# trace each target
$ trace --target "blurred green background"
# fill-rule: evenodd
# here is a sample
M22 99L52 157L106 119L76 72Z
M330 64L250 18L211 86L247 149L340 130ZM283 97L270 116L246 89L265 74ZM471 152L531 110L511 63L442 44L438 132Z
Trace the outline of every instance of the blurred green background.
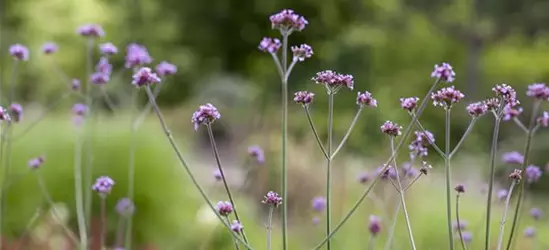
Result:
M311 59L297 65L290 79L290 92L306 89L317 94L312 108L314 120L322 138L326 137L327 100L322 87L312 84L310 78L319 70L332 69L355 76L356 91L371 91L380 104L377 109L364 111L344 151L335 162L336 222L345 213L364 187L355 180L359 172L372 170L384 162L389 153L387 140L378 130L386 119L407 125L410 117L399 108L398 97L424 96L433 80L428 77L434 64L445 61L452 64L457 74L456 86L467 96L453 113L452 145L458 141L468 125L469 119L465 109L466 104L489 96L492 85L504 82L516 87L525 110L524 122L529 116L531 102L523 95L528 84L549 79L549 27L549 2L541 0L518 1L508 0L415 0L297 0L275 1L253 0L116 0L1 0L0 5L0 82L5 90L11 75L12 61L7 51L10 44L21 43L31 48L30 60L22 64L16 86L17 99L26 109L26 118L15 130L22 131L40 117L48 103L56 102L66 91L66 84L55 71L57 65L71 78L85 79L85 40L75 34L77 27L86 23L99 23L107 33L101 42L111 41L121 52L112 58L116 73L105 90L121 108L115 113L99 100L100 112L96 113L96 129L93 133L95 176L109 174L118 181L111 202L126 194L130 119L127 114L131 74L122 70L127 43L136 42L147 46L155 64L165 60L178 66L178 73L168 79L158 100L193 170L214 200L223 199L222 189L211 174L215 166L204 129L194 132L190 123L191 114L200 104L211 102L219 108L223 118L214 124L214 129L233 188L238 190L239 208L246 211L245 226L256 249L263 249L267 209L258 202L268 190L279 191L280 83L271 57L257 50L258 42L265 36L279 36L270 26L268 16L284 8L291 8L306 17L310 23L305 30L291 36L290 44L311 44L315 53ZM233 247L229 235L209 219L199 195L180 168L156 120L151 116L138 132L135 234L138 245L154 244L161 249L229 249ZM290 105L290 191L289 202L292 249L306 249L322 238L323 229L312 224L311 198L323 194L324 164L300 106ZM69 110L75 100L67 98L28 134L14 145L13 167L24 173L27 160L40 154L48 156L43 170L49 190L55 200L66 203L72 213L74 209L72 169L74 136ZM491 117L484 117L476 126L454 162L454 180L470 185L463 201L463 217L472 226L483 220L485 198L481 191L486 179L492 124ZM445 212L439 159L433 155L427 159L435 166L435 174L421 180L410 194L410 209L419 249L444 249L446 237L444 226ZM26 176L9 192L4 231L6 237L15 238L22 233L37 207L44 202L34 178ZM335 249L362 249L367 245L367 219L370 213L382 214L393 210L395 198L389 187L375 191L385 202L365 202L360 211L335 239ZM335 138L342 138L354 115L356 92L340 91L336 98ZM524 136L514 125L505 123L500 134L500 152L523 149ZM422 117L423 125L434 133L439 145L443 145L443 111L429 107ZM535 206L548 209L546 178L530 187L526 209ZM532 163L544 168L547 163L548 135L542 129L536 136ZM254 144L264 147L267 161L262 165L252 164L247 155L247 147ZM397 227L395 249L408 249L404 224ZM59 52L51 56L42 55L39 47L48 40L59 44ZM498 165L499 187L508 187L506 175L514 166ZM479 248L484 233L479 229L472 242ZM112 236L116 228L116 215L110 217ZM527 249L533 241L523 238L520 243ZM547 222L541 222L538 229L547 232ZM501 213L495 213L493 235L499 218ZM146 102L144 93L140 93L140 107ZM405 161L408 153L402 152L400 160ZM523 226L534 223L525 218ZM391 219L383 217L388 227ZM246 176L249 185L242 185Z

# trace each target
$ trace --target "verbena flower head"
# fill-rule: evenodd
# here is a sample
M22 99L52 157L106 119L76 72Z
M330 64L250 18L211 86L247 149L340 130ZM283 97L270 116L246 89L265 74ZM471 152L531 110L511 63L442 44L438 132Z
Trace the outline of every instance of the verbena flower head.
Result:
M106 34L105 33L103 29L100 25L96 24L86 24L81 26L77 29L77 33L85 37L102 37Z
M301 16L290 9L285 9L280 12L270 16L270 20L272 25L272 28L280 30L283 34L287 34L292 31L302 31L306 26L309 22L302 16Z
M271 205L276 208L277 207L281 204L282 204L282 197L280 197L278 193L271 191L269 191L264 197L264 198L262 201L262 203L266 204Z
M160 82L161 80L150 68L146 67L142 67L133 75L133 79L132 84L137 87L149 86L150 85L155 84Z
M9 51L10 54L14 59L22 61L28 61L29 57L29 51L27 47L20 44L15 44L10 46Z
M177 71L177 67L173 64L169 63L165 61L161 61L156 67L156 72L159 76L163 77L165 76L174 75Z
M393 167L394 166L390 166L386 167L387 165L383 166L378 167L376 171L378 175L380 175L381 180L386 180L393 179L393 180L397 178L397 173Z
M194 129L197 130L200 125L205 124L203 125L208 125L212 123L216 120L221 118L221 116L216 107L209 103L200 106L198 110L193 113L191 121L194 125Z
M462 230L466 230L468 226L468 222L465 220L460 220L459 223L459 225L457 221L455 221L452 223L452 227L454 231Z
M258 48L260 51L267 52L273 54L277 52L281 47L282 45L280 40L275 38L264 37L260 42Z
M462 231L462 237L464 242L468 244L472 242L473 236L473 234L471 232L467 231Z
M226 216L230 215L233 211L233 207L231 203L228 201L219 201L215 207L217 212L222 216Z
M378 217L374 215L370 215L369 220L369 224L368 228L371 234L374 236L378 235L381 230L381 219Z
M243 228L244 228L242 224L239 221L235 220L234 220L231 225L231 230L236 233L238 233L242 232Z
M443 109L447 109L451 108L454 104L461 102L460 101L466 96L458 90L453 86L449 86L451 87L446 87L439 90L438 91L431 94L431 98L433 101L434 106L439 106L445 108Z
M143 46L135 43L131 43L133 44L128 45L125 60L125 67L127 68L131 68L149 64L153 61L149 54L147 49Z
M523 111L524 110L520 107L513 108L509 106L505 106L503 110L503 120L506 121L512 120L514 118L519 116Z
M470 115L474 117L478 117L483 115L487 113L488 109L488 105L484 102L481 101L479 102L472 103L467 106L467 111Z
M465 191L465 186L463 184L459 184L455 186L455 191L458 193L464 193Z
M74 104L72 110L73 114L77 116L85 116L87 114L88 108L85 104L77 103L78 104Z
M537 99L542 100L548 100L549 98L549 87L544 83L534 83L530 85L529 84L527 92L527 96Z
M542 173L539 167L532 165L531 165L527 167L525 171L525 178L528 184L529 183L533 183L538 182L542 175Z
M416 109L418 101L421 100L417 97L408 97L406 98L400 98L400 102L401 108L402 108L410 112L412 112Z
M371 177L369 173L367 172L363 172L361 173L360 173L358 177L358 181L363 184L367 183L368 182L371 180Z
M38 156L40 157L33 158L28 161L28 167L32 169L37 169L41 167L45 161L45 157L43 156Z
M514 171L509 174L509 178L514 180L518 182L519 181L522 179L522 171L519 169L515 169Z
M340 74L334 71L330 70L326 70L317 73L312 79L315 83L324 85L333 92L337 91L340 87L348 87L351 91L354 87L354 79L352 75L348 75Z
M537 119L539 126L544 127L544 128L549 126L549 112L545 112L547 111L543 112L541 116Z
M502 161L508 164L523 164L524 160L524 156L520 153L516 151L513 151L502 154Z
M47 42L42 45L42 52L47 55L52 54L56 52L57 52L58 48L57 44L53 42Z
M112 64L110 64L109 59L106 57L101 57L99 61L96 66L96 72L104 73L105 74L110 75L112 71Z
M530 226L526 228L525 228L524 232L524 236L528 238L534 238L536 235L536 231L535 227Z
M103 43L99 45L99 47L101 54L108 55L114 55L118 53L118 49L113 43L109 42L105 43Z
M213 174L214 178L218 181L221 181L223 177L219 169L215 169L217 170L214 170Z
M16 122L16 123L21 121L23 118L23 113L24 111L23 106L17 103L12 103L9 107L9 113L12 119L12 121Z
M496 195L498 199L503 201L507 198L508 194L508 191L505 189L501 189L497 191Z
M135 206L133 202L128 198L121 198L117 203L115 208L117 213L121 216L128 217L126 216L131 216L134 214L135 210Z
M424 157L428 155L428 148L427 148L430 144L435 142L435 140L434 135L430 132L426 130L427 131L415 131L415 139L411 142L409 146L410 152L410 156L413 160L417 157Z
M431 77L434 78L441 80L439 81L450 83L454 81L456 75L451 65L447 63L443 63L441 64L436 64L432 73L431 72Z
M299 46L292 46L291 49L293 53L293 60L296 61L303 61L308 58L312 57L313 53L312 47L306 44L302 44Z
M91 84L92 83L98 85L102 85L106 84L110 81L110 77L109 74L101 72L94 72L90 77Z
M71 89L74 90L79 90L81 86L81 84L80 80L76 79L72 79L71 82Z
M425 174L423 175L427 175L430 169L432 169L432 166L425 161L422 162L422 167L420 169L420 173Z
M541 209L537 208L532 208L529 212L532 217L536 220L540 220L542 216L542 212Z
M313 210L317 211L318 212L323 212L326 207L327 202L325 197L321 196L317 196L312 199L312 206Z
M357 98L356 103L361 107L369 107L373 108L377 107L377 100L374 98L373 97L371 93L367 91L362 92L364 93L358 92L357 94Z
M402 168L401 169L404 176L405 177L411 178L415 177L419 174L419 170L414 167L413 166L410 162L406 162L402 164Z
M506 84L499 84L492 88L493 92L499 97L503 100L503 104L512 108L516 106L521 103L517 100L516 91L510 86Z
M7 122L11 121L11 117L8 110L4 108L1 105L0 108L0 121L9 121Z
M112 190L112 188L115 184L115 183L110 177L106 176L101 176L103 177L99 177L94 184L93 183L92 190L93 190L101 195L105 195L109 194Z
M315 94L307 91L299 91L294 93L294 101L299 104L301 104L304 106L308 106L313 101L314 97Z
M382 133L384 133L390 136L396 136L394 137L401 135L401 131L402 127L399 125L390 121L386 121L380 128Z
M262 164L265 162L265 157L263 149L259 146L257 145L253 145L248 147L248 154L252 157L254 158L257 163Z
M484 101L486 103L488 110L493 111L497 111L499 109L500 103L499 99L494 97L490 98L489 98Z

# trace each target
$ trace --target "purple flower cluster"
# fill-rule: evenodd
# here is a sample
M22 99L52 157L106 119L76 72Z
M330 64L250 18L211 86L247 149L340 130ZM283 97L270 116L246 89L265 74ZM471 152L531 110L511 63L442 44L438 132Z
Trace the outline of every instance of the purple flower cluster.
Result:
M42 45L42 52L47 55L52 54L58 51L58 46L53 42L47 42Z
M112 189L112 188L115 184L115 183L110 177L106 176L101 176L103 177L99 177L94 184L93 183L92 189L101 195L105 195L110 193Z
M549 98L549 87L544 83L534 83L530 85L529 84L527 92L527 96L537 99L542 100L548 100Z
M294 101L299 104L301 104L304 106L308 106L313 101L314 97L315 94L307 91L299 91L294 94Z
M497 198L502 201L503 201L507 198L509 193L508 194L508 190L504 189L500 189L496 194Z
M199 126L203 124L208 125L212 123L216 120L221 118L221 116L216 107L209 103L200 106L198 110L193 113L191 121L194 125L194 130L198 130Z
M29 52L28 48L20 44L15 44L10 46L9 51L10 54L14 59L22 61L28 61L29 59Z
M101 44L100 43L99 47L101 54L106 55L114 55L118 53L118 49L113 43L109 42Z
M215 169L217 170L214 170L213 174L214 178L218 181L221 181L223 177L220 170L219 169Z
M407 98L400 98L400 102L401 108L402 108L410 112L412 112L416 109L418 101L421 100L417 97L409 97Z
M161 61L156 67L156 73L161 77L172 75L174 75L177 71L177 67L174 65L165 61Z
M41 166L42 166L45 161L45 157L43 156L38 156L40 157L33 158L28 161L28 167L32 169L37 169Z
M463 93L462 93L453 86L443 88L431 94L431 98L433 101L434 106L439 106L445 108L443 109L448 109L452 107L452 105L458 103L465 97Z
M513 151L502 154L502 161L508 164L523 164L524 160L524 156L518 152L516 151Z
M334 71L330 70L327 70L319 72L312 79L315 83L324 85L328 88L333 89L337 89L341 87L346 87L350 89L351 91L354 87L354 79L352 75L346 74L340 74Z
M530 226L526 228L525 228L524 232L524 236L528 238L534 238L536 235L536 231L534 227Z
M321 196L317 196L312 199L312 208L317 212L323 212L326 207L327 202L325 197Z
M235 220L234 220L231 225L231 230L236 233L238 233L242 232L243 228L244 228L242 224L239 221Z
M88 110L88 107L84 104L78 103L73 105L72 111L75 116L85 116Z
M100 25L94 24L86 24L81 26L77 29L77 33L85 37L102 37L106 34L105 33L103 29Z
M271 205L276 208L277 207L281 204L282 204L282 199L277 192L269 191L264 197L264 198L262 201L262 203L266 204Z
M541 116L537 119L539 126L544 127L544 128L549 126L549 112L543 112Z
M453 222L452 225L453 230L457 231L460 230L466 230L468 226L469 225L467 221L464 220L460 220L459 223L456 221Z
M370 232L373 236L376 236L381 230L381 219L378 217L374 215L370 215L369 219L369 223L368 228Z
M511 109L521 103L517 100L516 91L510 86L506 84L499 84L492 88L492 90L498 97L502 98L504 106L509 106Z
M149 64L153 61L149 54L147 49L143 46L135 43L131 43L133 44L128 45L125 60L125 67L128 68L132 68Z
M135 206L133 202L128 198L121 198L117 203L115 209L118 214L122 216L132 216L135 211Z
M312 57L313 53L312 47L306 44L302 44L299 46L292 46L291 49L293 53L293 60L296 61L303 61L308 58Z
M404 177L412 178L417 176L418 175L420 171L416 168L409 162L406 162L402 164L402 168L401 169Z
M217 212L222 216L226 216L230 215L233 211L233 207L231 203L227 201L219 201L215 207Z
M112 66L109 61L110 60L106 57L101 57L97 65L96 66L96 72L91 75L91 83L99 85L103 85L108 83L110 79L110 75L112 71Z
M514 119L514 118L519 116L523 111L524 110L520 107L518 107L514 108L509 106L505 106L503 110L503 119L504 121L508 121Z
M0 121L9 121L7 122L11 121L11 117L10 116L9 111L1 106L0 107Z
M531 216L536 220L540 220L542 216L543 213L542 213L541 209L537 208L532 208L529 213L530 213Z
M262 164L265 162L265 157L263 149L259 146L257 145L253 145L249 147L248 148L248 154L252 157L254 158L257 163Z
M371 177L369 173L367 172L363 172L361 173L360 173L358 177L358 181L363 184L367 183L368 182L371 180Z
M373 108L377 107L377 100L374 98L373 97L371 93L367 91L362 92L364 93L358 92L357 94L357 98L356 103L361 107L369 107Z
M386 166L381 166L376 169L377 174L380 175L382 180L395 179L397 178L397 173L393 167L385 165Z
M415 138L411 143L409 146L410 151L410 156L413 160L417 157L424 157L428 155L428 146L435 142L435 140L434 136L431 132L427 131L415 131Z
M72 90L76 91L80 89L81 85L81 84L80 80L76 79L72 79L71 82L71 86L70 86Z
M23 113L24 111L23 106L17 103L13 103L9 106L8 110L10 115L12 119L12 121L16 122L16 123L21 121L23 118Z
M542 172L540 168L536 166L532 165L531 165L527 167L525 171L525 176L527 183L533 183L538 182L542 175Z
M455 191L458 193L464 193L465 191L465 186L463 184L459 184L455 186Z
M401 132L402 126L399 125L390 121L386 121L380 128L382 133L384 133L390 136L396 136L394 137L401 135Z
M160 82L161 80L150 68L146 67L142 67L133 75L133 79L132 84L137 87L149 86L150 85L155 84Z
M436 64L432 73L431 72L431 77L434 78L438 79L441 81L450 83L454 81L455 79L455 75L456 75L451 65L447 63L443 63L440 65Z
M488 105L484 102L480 101L482 102L477 102L469 104L466 109L469 114L474 117L478 117L483 115L487 113L488 109Z
M283 34L287 34L292 31L302 31L306 26L309 22L302 16L301 16L290 9L285 9L278 13L274 14L270 16L270 20L272 25L272 28L280 30Z
M282 45L279 39L274 38L264 37L260 42L258 48L260 51L267 52L273 54L277 52L281 47Z

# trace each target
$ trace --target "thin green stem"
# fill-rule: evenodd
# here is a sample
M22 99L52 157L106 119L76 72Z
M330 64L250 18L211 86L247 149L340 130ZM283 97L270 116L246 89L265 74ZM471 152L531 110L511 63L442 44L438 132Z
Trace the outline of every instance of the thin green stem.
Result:
M514 117L513 120L514 122L523 132L528 133L529 130L526 127L517 117Z
M410 135L413 128L417 120L421 115L423 111L426 107L428 102L426 100L436 88L440 81L438 78L432 85L422 102L411 122L405 130L400 140L395 149L396 153L394 154L387 160L382 171L384 171L390 166L388 165L396 156L396 154L404 145L404 144ZM339 230L352 216L356 212L358 208L362 203L380 179L381 175L377 175L374 179L371 184L361 195L349 211L343 218L335 227L333 231L316 246L312 249L318 250L332 237L336 234Z
M126 217L121 216L118 223L117 228L116 241L116 245L114 246L122 248L124 246L125 230L125 225L127 224L124 219ZM124 249L128 249L130 248L126 248Z
M272 218L273 214L274 206L271 205L269 209L268 221L267 232L267 250L271 250L271 242L272 222Z
M432 139L426 136L426 140L427 139L429 143L442 158L446 158L446 153L445 153L437 146L435 142L431 140ZM416 119L416 123L421 132L426 133L426 129L424 128L419 120L420 119ZM416 115L412 113L412 117L414 117Z
M409 239L413 250L416 250L416 248L410 221L405 200L405 195L404 191L400 177L400 173L398 169L396 160L397 159L393 158L393 165L395 169L397 180L398 190L400 198L400 201L402 205L404 215L408 233ZM390 142L392 154L396 154L394 144L394 137L391 136Z
M491 240L490 231L491 222L492 198L493 190L495 175L495 160L497 153L497 148L499 133L500 124L501 120L500 116L496 116L493 132L492 138L490 158L490 168L489 183L487 201L486 215L485 228L485 250L488 250L490 247L490 238Z
M313 121L310 113L309 106L304 106L305 113L306 113L309 124L317 142L322 152L326 159L330 158L330 157L326 151L320 138L317 131Z
M14 64L12 73L9 84L10 92L10 94L8 100L8 104L10 104L14 101L15 95L15 84L18 72L19 60L14 60Z
M135 157L137 134L138 126L135 126L134 121L136 113L136 109L132 106L131 110L130 121L132 122L131 126L129 150L128 169L128 198L133 201L134 199L135 175ZM130 215L126 221L126 225L125 238L124 245L126 249L131 249L132 241L132 233L133 219ZM138 91L132 88L132 99L131 101L133 106L136 106L137 104Z
M284 77L286 82L287 82L292 71L294 67L297 63L299 61L295 60L292 60L291 64L290 65L285 72Z
M67 237L76 245L78 245L78 240L73 236L72 231L68 228L67 227L64 222L61 218L58 212L55 204L49 193L42 176L40 172L40 170L35 170L35 171L39 185L39 187L46 201L51 208L53 216L57 220L59 224L65 232Z
M459 192L456 196L456 220L459 237L462 247L463 250L467 250L467 247L464 240L463 235L461 223L459 213L460 215L459 208L460 195Z
M332 159L331 157L327 159L326 180L326 236L328 237L331 231L331 204L332 206L331 197L331 165ZM328 135L327 142L327 155L331 155L332 149L333 125L333 115L334 97L334 93L330 92L328 96L329 100L328 109ZM329 239L326 245L328 250L332 249L331 248L331 243Z
M106 197L101 197L100 200L101 200L100 204L101 208L101 218L100 245L100 249L104 249L106 246L106 242L107 224L107 220L106 201Z
M167 138L179 161L181 165L191 180L193 184L198 190L203 199L205 200L210 209L222 223L231 233L234 238L245 246L249 250L253 250L253 248L247 243L237 234L231 230L231 227L225 220L216 210L213 204L209 199L207 195L194 176L188 165L184 159L182 154L179 148L176 143L174 138L171 132L168 128L163 116L157 104L154 96L149 86L147 86L145 90L152 106L158 119L163 131Z
M399 215L402 204L401 202L398 202L396 205L394 213L392 219L393 223L391 227L389 228L388 233L386 244L384 248L385 250L389 250L391 249L394 237L394 234L397 223L398 217L398 213Z
M472 130L477 120L477 118L472 118L471 122L470 123L460 140L456 145L448 157L450 158L454 157L453 156L458 150L462 145Z
M84 224L91 233L91 223L92 197L92 191L91 187L93 178L93 163L92 165L93 157L92 153L93 127L93 123L94 121L92 117L93 103L93 98L91 76L93 69L94 46L95 42L94 38L88 38L86 41L86 82L84 94L87 108L88 108L87 115L84 121L83 128L81 132L84 139L80 142L83 143L83 151L86 152L82 154L83 160L85 157L84 174L84 178L83 185L88 188L80 190L84 193L84 207L85 219Z
M498 238L498 242L496 250L501 250L503 246L503 238L505 225L508 211L513 190L516 184L516 180L513 180L513 181L510 186L507 196L504 209L501 220L500 225L500 229Z
M103 97L109 109L110 109L114 112L117 112L116 108L117 108L115 104L111 98L108 94L105 88L105 86L100 86L100 90Z
M234 200L228 184L225 175L221 162L218 149L215 140L211 126L211 124L206 125L211 145L213 154L219 171L222 178L222 181L224 185L225 190L231 203L233 207L233 211L236 219L240 222L242 221L239 216L237 209L235 200ZM244 232L244 230L241 231L244 240L247 244L249 242L248 241Z
M423 174L421 171L408 185L404 188L403 192L407 191Z
M373 235L371 235L370 238L368 245L368 250L374 250L375 248L375 243L376 237Z
M76 204L77 220L79 232L80 240L80 250L85 250L88 246L88 240L85 217L84 204L83 192L82 167L82 154L84 131L79 131L75 142L74 163L74 168L75 200Z
M450 153L450 140L451 130L450 132L451 126L451 108L447 106L445 114L445 156L446 154L445 163L446 190L447 222L447 226L449 241L449 249L452 250L454 249L454 242L452 232L452 222L451 199L451 169L450 158L448 157Z
M330 158L333 159L342 148L346 142L354 128L363 109L361 106L357 111L351 123L351 124L342 140L335 150L334 151Z
M288 42L288 38L289 34L283 32L282 61L282 70L281 74L282 80L282 143L282 168L281 172L282 176L282 197L287 201L287 143L288 112L288 77L286 77L287 67ZM288 246L288 239L287 230L288 232L287 217L288 210L287 206L288 202L282 202L282 244L283 250L287 250Z
M529 163L528 163L530 155L531 147L536 129L536 120L537 116L541 103L539 100L534 102L532 111L530 119L529 127L525 144L524 155L524 161L521 169L523 173ZM518 196L518 200L515 208L515 212L512 225L506 249L510 250L513 243L513 239L517 229L520 222L521 206L523 202L524 198L525 186L523 181L518 184L519 191Z

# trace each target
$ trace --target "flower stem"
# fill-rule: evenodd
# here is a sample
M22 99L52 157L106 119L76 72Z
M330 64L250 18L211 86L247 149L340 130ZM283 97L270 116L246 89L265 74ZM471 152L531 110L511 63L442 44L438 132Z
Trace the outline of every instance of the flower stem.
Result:
M384 249L386 250L390 250L393 242L394 234L397 223L398 217L398 213L399 215L402 204L401 202L398 202L395 208L395 209L392 220L393 222L393 223L390 229L389 227L388 234L386 244Z
M463 250L467 250L467 247L463 238L462 228L461 225L459 214L460 214L459 209L460 194L458 193L456 196L456 218L457 228L460 240Z
M306 113L309 123L314 135L321 150L326 159L330 158L331 157L327 154L322 142L315 127L311 116L310 111L308 106L304 106L304 109Z
M128 199L134 200L135 174L135 164L136 138L137 134L138 126L135 126L134 122L136 114L136 110L134 106L138 105L137 104L137 100L138 94L137 90L132 89L131 99L132 105L131 109L130 122L132 122L130 130L130 141L129 148L128 171ZM126 249L131 249L132 239L132 228L133 220L131 215L125 222L126 222L125 238L124 245Z
M496 116L493 132L492 138L490 158L490 175L487 200L486 216L485 227L485 249L488 250L490 247L490 224L491 220L492 198L493 190L495 175L495 160L497 152L497 148L499 132L500 124L501 120L500 116Z
M228 184L226 180L225 174L220 160L219 152L217 148L215 140L211 126L211 124L206 125L213 153L215 158L218 169L222 178L225 190L231 203L233 207L234 214L236 219L240 222L241 220L238 214L235 201L234 200ZM243 228L241 231L243 238L246 243L248 243L248 241L245 234Z
M473 127L477 120L476 118L473 118L470 123L460 140L448 156L450 159L455 154L462 145L472 130Z
M447 212L447 226L449 241L449 249L452 250L454 249L454 242L452 234L452 222L451 199L451 169L450 158L448 157L450 153L450 138L451 132L450 134L451 124L451 107L447 107L445 114L445 156L446 154L445 163L446 190Z
M446 153L445 153L437 146L435 142L430 139L432 138L427 137L425 138L429 141L428 142L435 150L441 157L446 158ZM425 129L419 120L420 119L416 119L416 123L421 132L425 133L426 131ZM414 114L412 114L412 117L417 116Z
M502 248L503 238L505 225L511 197L513 190L516 184L516 180L513 180L513 181L510 186L507 196L503 213L502 218L500 224L500 229L498 238L498 242L496 250L501 250Z
M87 116L84 121L83 128L81 136L84 138L81 142L84 146L83 146L85 153L82 154L85 161L84 169L85 169L83 186L89 187L81 191L84 192L84 199L83 203L84 205L85 218L84 225L87 223L88 230L91 230L91 221L92 199L92 189L90 188L92 184L93 166L92 162L93 158L92 152L93 128L92 112L93 108L93 98L91 76L93 69L94 45L95 41L92 37L86 40L86 83L84 96L88 110Z
M288 107L288 77L286 77L287 69L288 38L289 34L283 33L282 60L282 70L281 74L282 88L282 144L282 168L281 172L282 176L282 198L287 201L287 147ZM282 202L282 244L283 250L285 250L288 248L287 221L287 206L288 202Z
M395 153L386 161L385 168L381 171L385 171L389 165L388 164L396 157L396 153L404 146L404 144L410 135L413 127L427 105L427 99L436 88L440 81L438 78L432 85L422 102L411 122L407 127L395 149ZM339 230L352 216L356 212L358 208L362 203L380 179L381 175L377 175L374 179L371 184L361 195L349 211L343 218L335 227L333 231L317 245L313 248L316 250L320 249L331 237L336 234Z
M76 210L77 214L77 218L80 240L80 250L86 250L88 245L87 232L85 219L84 202L83 196L82 169L82 160L83 136L83 131L78 131L77 137L75 141L74 164L74 174L75 194Z
M332 183L331 176L331 165L332 159L331 157L327 159L326 180L326 237L328 237L331 231L331 181ZM331 156L332 148L333 124L333 115L334 97L334 93L330 92L328 96L329 100L328 109L328 133L327 154ZM329 239L327 243L327 250L331 250L331 243Z
M524 161L521 168L522 172L524 172L528 163L530 155L530 151L536 129L536 119L541 103L540 101L535 101L533 105L532 113L530 119L529 127L526 140L524 152ZM519 190L518 196L518 200L515 208L512 226L511 227L510 235L508 241L506 249L510 250L513 243L513 238L516 232L519 223L521 208L524 198L524 192L525 187L524 182L520 182L518 186Z
M125 230L125 224L127 224L124 219L125 218L121 216L119 219L118 226L117 225L116 243L116 247L118 247L122 248L122 246L124 246ZM124 249L128 249L130 248L126 248Z
M209 199L203 188L200 185L192 173L181 152L175 141L171 132L168 128L163 116L156 102L154 95L151 90L149 86L145 88L149 101L153 108L161 126L163 131L167 138L179 161L181 165L191 180L193 184L198 190L202 197L206 202L210 209L222 223L231 233L234 238L239 242L243 244L248 250L253 250L253 248L247 243L237 234L232 231L231 227L221 215L217 213L215 207Z
M268 219L267 236L267 250L271 250L271 241L272 223L272 219L274 207L270 205Z
M368 250L374 250L375 248L375 241L376 237L373 235L371 235L370 238L368 245Z
M407 191L423 174L424 173L420 172L403 190L403 192Z
M100 249L104 249L106 246L106 241L107 225L107 221L106 202L106 197L102 197L100 198L101 202L101 222L100 241Z
M332 160L342 148L345 143L353 130L363 109L361 106L357 111L350 126L345 135L340 143L334 151L330 157Z

